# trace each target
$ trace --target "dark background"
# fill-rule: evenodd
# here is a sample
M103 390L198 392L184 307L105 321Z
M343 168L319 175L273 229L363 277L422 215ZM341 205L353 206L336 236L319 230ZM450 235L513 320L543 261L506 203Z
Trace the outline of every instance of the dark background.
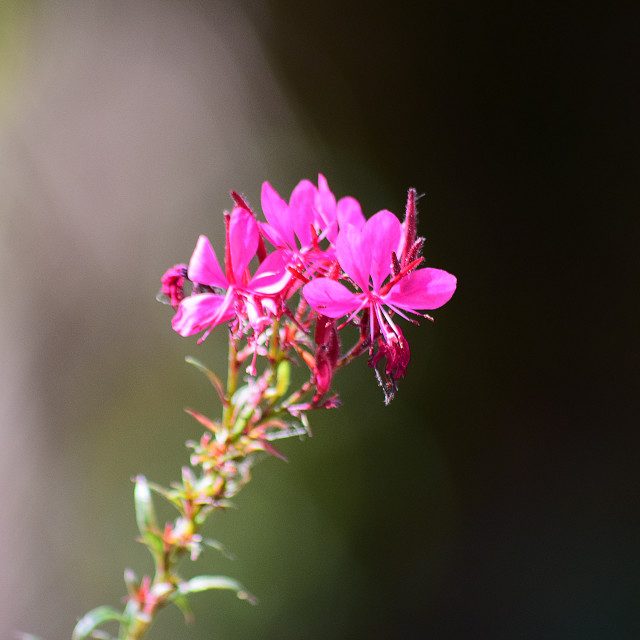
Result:
M429 325L411 333L414 360L406 382L393 406L394 418L364 441L370 472L366 512L358 528L358 560L368 567L368 588L352 601L347 637L632 638L640 633L636 603L639 586L637 436L638 355L636 294L638 281L638 123L637 119L638 13L618 3L446 2L359 4L270 2L272 21L260 31L276 70L314 132L348 174L360 175L364 161L397 193L412 185L427 195L420 201L428 262L456 273L460 285L452 302L436 314L436 331ZM429 443L432 438L445 458L455 506L430 502ZM444 519L449 529L434 533Z
M197 233L215 234L213 213L229 206L225 189L236 188L257 204L261 180L269 179L284 195L301 179L325 173L335 194L357 196L367 216L384 207L401 214L408 187L418 189L427 265L447 269L459 278L455 297L420 327L405 327L413 354L407 377L389 408L364 361L336 377L344 407L312 418L313 439L282 445L290 463L267 460L256 469L253 483L238 497L239 512L221 518L210 531L237 554L237 561L203 560L202 572L238 576L261 601L255 609L217 592L196 598L196 626L184 632L178 613L165 612L154 637L233 638L352 638L631 639L640 636L640 517L638 513L638 205L638 12L634 3L538 2L307 3L305 2L182 2L195 22L224 30L230 15L241 11L251 30L241 35L260 46L273 76L254 78L265 98L278 86L290 110L285 117L256 97L249 110L261 150L243 149L248 159L259 153L264 164L231 160L219 190L203 193L190 221L160 233L147 226L143 241L159 245L144 275L187 260ZM50 465L71 470L73 493L59 492L80 512L64 534L65 564L19 611L19 628L46 635L49 627L29 614L63 582L60 608L45 610L61 629L91 607L120 598L122 562L145 568L144 553L122 552L135 536L129 477L139 471L168 484L186 457L180 443L198 434L179 409L186 404L212 414L218 410L204 383L181 362L187 353L211 363L224 361L224 342L213 337L199 347L170 333L168 309L153 306L154 285L127 272L128 292L111 283L117 304L140 309L133 318L105 305L99 317L62 314L53 319L32 389L59 422L46 441L54 452L73 451ZM64 360L69 315L84 338L89 365ZM146 3L148 13L181 3ZM48 552L35 543L35 556L45 563ZM66 361L67 378L50 378ZM187 214L175 200L173 219ZM102 292L105 287L97 271L90 275ZM91 317L91 339L81 332ZM211 88L223 97L229 84Z

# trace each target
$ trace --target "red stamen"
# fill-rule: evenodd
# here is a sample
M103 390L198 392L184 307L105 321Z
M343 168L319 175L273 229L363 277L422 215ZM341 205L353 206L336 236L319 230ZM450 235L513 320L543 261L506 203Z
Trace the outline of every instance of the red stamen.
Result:
M300 280L305 284L306 284L311 280L304 275L295 267L288 265L286 268L293 276Z
M332 280L338 280L340 275L341 268L337 260L336 260L331 263L326 277Z
M420 257L407 265L401 270L399 274L393 277L380 291L379 295L386 295L393 286L403 277L415 269L418 265L424 261L424 257Z
M320 251L317 232L314 226L310 225L311 234L312 236L313 246L316 251Z

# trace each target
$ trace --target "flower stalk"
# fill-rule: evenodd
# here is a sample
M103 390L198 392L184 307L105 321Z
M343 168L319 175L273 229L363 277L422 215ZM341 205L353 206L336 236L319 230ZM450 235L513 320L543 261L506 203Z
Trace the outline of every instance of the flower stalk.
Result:
M250 481L252 466L266 454L283 458L273 444L277 439L310 435L308 411L338 407L340 398L330 391L335 373L366 352L388 402L393 398L409 364L409 346L397 322L399 317L415 322L409 316L444 305L455 292L456 278L443 270L422 267L423 238L417 238L416 190L409 191L404 224L386 209L365 220L358 202L349 197L336 201L322 175L317 186L304 179L294 190L288 204L265 182L262 188L262 208L266 220L260 223L243 198L233 191L234 209L224 216L225 255L221 265L209 240L201 235L188 265L176 265L164 274L159 299L175 308L172 327L183 337L200 334L200 344L217 325L226 324L230 335L226 385L209 368L192 358L186 359L208 378L222 403L221 420L214 420L191 409L186 410L205 430L199 440L186 442L191 454L179 480L167 488L148 482L143 475L134 477L136 518L142 544L146 545L154 561L154 575L138 578L130 569L124 573L128 593L123 611L101 606L84 615L74 630L73 640L91 637L138 640L146 637L159 612L172 604L181 609L188 623L192 617L189 599L192 594L213 589L233 590L240 599L256 601L235 579L217 575L203 575L185 581L179 573L179 565L187 558L195 561L207 547L227 553L220 543L201 535L210 515L228 508L236 494ZM158 522L153 503L158 498L168 501L175 509L175 517L162 525ZM306 381L291 389L290 367L298 362L309 371ZM349 324L360 328L355 343L344 349L344 327ZM109 625L119 627L115 636L105 630Z

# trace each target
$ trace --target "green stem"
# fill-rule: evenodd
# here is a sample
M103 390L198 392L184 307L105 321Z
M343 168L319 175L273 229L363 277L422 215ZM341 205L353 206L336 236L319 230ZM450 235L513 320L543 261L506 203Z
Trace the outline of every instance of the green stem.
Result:
M232 335L229 335L229 342L228 372L227 379L227 391L228 405L223 407L222 425L229 432L231 428L231 420L235 409L232 398L237 389L238 370L239 366L236 346Z
M125 640L142 640L151 626L152 620L153 619L147 620L136 618L133 623L132 627L128 631Z

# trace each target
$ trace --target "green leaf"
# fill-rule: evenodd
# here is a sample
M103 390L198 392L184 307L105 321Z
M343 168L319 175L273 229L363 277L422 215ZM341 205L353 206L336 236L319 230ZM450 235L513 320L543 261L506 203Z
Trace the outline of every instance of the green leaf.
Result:
M204 365L195 359L189 356L184 360L188 363L196 367L200 371L206 375L218 394L222 403L225 408L229 404L223 385L218 376Z
M146 479L143 475L138 475L135 479L136 484L134 493L135 499L136 520L139 530L143 537L152 528L157 528L155 514L150 489Z
M96 639L97 640L115 640L115 638L110 634L101 630L94 630L92 633L92 638Z
M250 594L249 594L239 582L226 576L198 576L180 584L178 590L180 594L185 594L200 592L215 589L228 589L236 592L237 597L255 604L257 600Z
M153 557L156 562L162 557L164 549L164 543L162 534L149 530L148 530L138 540L148 547Z
M21 632L16 632L15 636L17 640L42 640L41 638L32 634Z
M201 542L206 545L214 549L215 549L221 553L227 558L231 560L235 559L235 557L223 544L216 540L210 539L205 539Z
M177 592L172 597L170 601L178 607L182 613L184 617L185 622L187 625L192 623L194 618L193 612L186 596Z
M179 493L174 489L168 489L161 486L155 483L151 482L147 482L149 489L162 497L174 506L180 508L182 504L182 500Z
M106 622L113 621L122 622L124 619L122 613L108 606L101 606L92 610L83 616L78 622L72 634L72 640L81 640L85 638L99 626Z
M210 419L196 411L189 408L185 408L185 412L189 414L197 420L201 424L211 431L212 433L216 434L220 432L222 427L219 423Z

